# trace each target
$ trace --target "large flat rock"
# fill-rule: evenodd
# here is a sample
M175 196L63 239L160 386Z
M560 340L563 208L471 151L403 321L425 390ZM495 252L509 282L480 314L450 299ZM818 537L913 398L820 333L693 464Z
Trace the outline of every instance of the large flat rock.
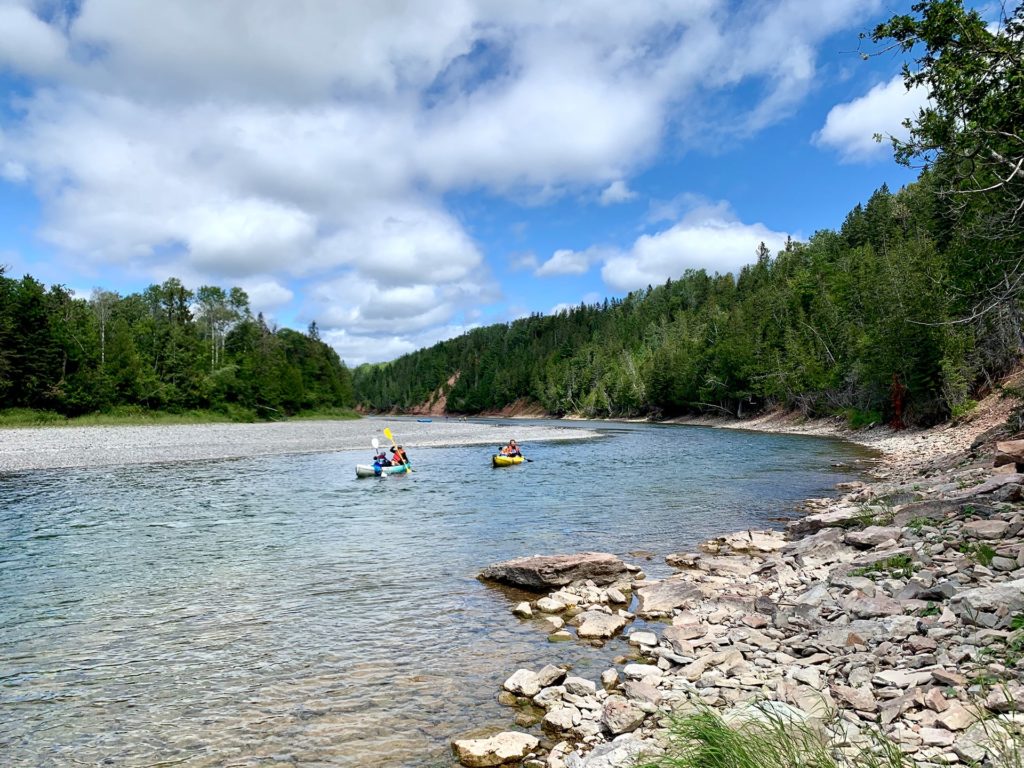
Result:
M600 585L607 585L626 578L628 574L625 563L613 554L587 552L575 554L523 557L491 565L481 572L480 578L532 590L546 590L567 585L575 581L590 580Z

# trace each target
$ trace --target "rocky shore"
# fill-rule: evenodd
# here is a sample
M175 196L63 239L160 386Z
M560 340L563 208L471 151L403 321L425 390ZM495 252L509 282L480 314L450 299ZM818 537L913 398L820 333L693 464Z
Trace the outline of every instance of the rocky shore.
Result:
M552 640L603 643L624 632L632 649L594 681L558 667L510 670L499 696L515 711L514 722L530 731L508 731L486 739L455 739L455 757L465 766L521 765L530 768L616 768L670 749L670 725L688 712L713 710L729 723L767 717L817 728L840 764L885 742L895 745L909 766L1020 766L1024 720L1024 478L1024 443L1004 445L1007 404L993 399L968 423L917 434L876 433L875 445L886 452L871 481L843 484L837 498L807 500L804 516L787 524L785 531L745 531L705 542L696 551L667 557L676 574L653 583L637 568L606 554L524 559L491 567L481 576L548 593L512 608L519 620L542 621Z

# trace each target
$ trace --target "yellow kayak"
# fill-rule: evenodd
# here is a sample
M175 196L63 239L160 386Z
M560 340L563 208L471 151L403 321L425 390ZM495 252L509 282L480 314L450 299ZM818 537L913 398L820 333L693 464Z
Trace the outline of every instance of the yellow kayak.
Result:
M524 463L524 457L520 455L518 456L507 456L499 454L492 455L492 463L493 467L501 467Z

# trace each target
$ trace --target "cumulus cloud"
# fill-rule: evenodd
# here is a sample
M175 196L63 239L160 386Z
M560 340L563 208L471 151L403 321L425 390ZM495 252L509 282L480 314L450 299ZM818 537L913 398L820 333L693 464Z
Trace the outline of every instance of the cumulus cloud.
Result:
M754 261L757 247L763 241L772 252L779 251L785 244L788 234L772 230L762 223L747 224L739 221L726 202L695 208L673 226L656 233L641 235L630 248L606 259L601 272L605 284L618 291L628 291L662 283L669 278L678 278L688 269L705 269L710 272L734 272Z
M479 0L445 0L440 3L314 3L299 13L272 0L184 0L174 3L97 0L47 5L47 16L31 0L0 0L0 68L30 82L0 130L0 176L32 187L42 206L41 240L52 246L54 270L93 276L116 268L118 274L236 282L262 289L264 306L315 318L339 346L375 336L381 341L351 350L384 358L411 342L456 328L498 294L472 231L445 206L448 193L482 190L536 203L573 192L609 205L633 197L627 181L670 141L695 135L683 129L722 116L705 105L704 95L754 83L759 95L750 103L735 103L728 124L748 133L785 117L816 80L816 47L826 36L877 9L880 0L753 2L739 10L723 0L632 5L600 0L558 5L530 0L510 5ZM619 260L593 249L558 252L540 266L526 254L517 263L541 275L580 274L601 261L614 286L660 271L658 259L635 248ZM697 240L710 243L724 229L710 225Z
M602 205L610 205L625 202L636 197L636 193L628 187L629 186L621 179L613 182L602 191L599 200Z
M286 306L294 299L295 295L293 291L272 279L242 281L241 286L246 292L250 300L250 305L254 312L273 312Z
M927 102L927 90L921 86L907 91L902 76L897 76L886 83L880 83L863 96L846 103L836 105L830 110L823 127L812 137L816 145L836 150L845 162L864 162L886 156L891 152L887 141L879 142L874 138L876 134L886 137L890 136L905 139L908 133L902 124L903 120L913 117Z

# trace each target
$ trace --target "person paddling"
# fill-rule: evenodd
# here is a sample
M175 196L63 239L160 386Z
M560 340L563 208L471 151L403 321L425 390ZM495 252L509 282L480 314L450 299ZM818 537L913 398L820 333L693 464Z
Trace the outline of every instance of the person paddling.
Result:
M501 454L505 456L514 457L522 455L515 440L511 439L508 444L508 445L501 448Z
M391 448L392 455L391 460L393 465L397 466L402 465L407 465L410 463L407 455L402 446L398 445Z

